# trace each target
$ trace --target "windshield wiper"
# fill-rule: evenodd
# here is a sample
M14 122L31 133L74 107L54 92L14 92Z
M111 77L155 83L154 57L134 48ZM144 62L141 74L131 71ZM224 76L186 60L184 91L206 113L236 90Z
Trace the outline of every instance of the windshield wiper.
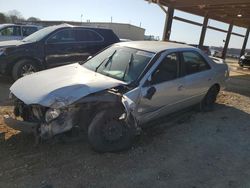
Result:
M123 75L122 79L123 81L125 77L131 66L134 59L134 57L132 53L129 61L126 67Z
M106 64L105 65L106 68L107 66L112 59L115 54L117 50L115 50L112 55L105 59L95 68L95 72L97 72L97 71L102 64L107 60Z

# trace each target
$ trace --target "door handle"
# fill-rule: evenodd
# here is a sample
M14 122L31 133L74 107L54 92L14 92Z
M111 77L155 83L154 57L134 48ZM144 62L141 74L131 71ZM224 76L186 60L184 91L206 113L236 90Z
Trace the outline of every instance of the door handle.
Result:
M179 92L181 90L184 88L184 87L185 86L181 85L177 88Z

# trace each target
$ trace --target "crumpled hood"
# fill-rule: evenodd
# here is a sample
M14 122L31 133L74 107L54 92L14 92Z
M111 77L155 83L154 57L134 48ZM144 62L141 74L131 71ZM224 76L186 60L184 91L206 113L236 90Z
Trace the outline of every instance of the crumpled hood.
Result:
M12 93L26 104L39 104L43 106L57 108L71 104L79 99L92 93L115 87L126 83L123 82L92 71L85 68L77 63L74 64L68 65L43 71L29 75L19 79L12 85L10 89Z
M0 44L0 48L7 47L18 46L23 44L25 43L20 40L10 40L8 41L1 41Z

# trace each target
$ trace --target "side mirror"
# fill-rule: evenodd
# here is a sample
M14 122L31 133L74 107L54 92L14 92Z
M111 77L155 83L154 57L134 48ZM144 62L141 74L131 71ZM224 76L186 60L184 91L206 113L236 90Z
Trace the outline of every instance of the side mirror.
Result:
M150 100L151 100L156 91L156 88L154 87L150 87L147 91L146 95L144 97Z
M91 59L92 57L93 56L88 56L87 60Z

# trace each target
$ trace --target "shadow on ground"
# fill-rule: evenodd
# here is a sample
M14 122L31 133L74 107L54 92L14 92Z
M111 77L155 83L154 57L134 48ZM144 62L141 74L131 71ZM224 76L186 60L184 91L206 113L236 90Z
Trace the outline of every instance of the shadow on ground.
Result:
M55 187L169 187L173 188L178 187L250 187L250 171L249 167L250 163L250 136L250 114L244 112L235 108L220 104L216 104L214 112L202 113L198 113L193 111L183 112L172 119L166 118L155 121L155 126L146 129L142 135L138 139L134 146L131 150L113 154L109 153L103 154L99 154L92 151L87 143L85 138L77 141L65 142L56 142L52 144L45 144L39 145L36 149L33 145L33 137L30 135L18 134L5 141L2 140L0 144L0 187L42 187L46 186Z
M250 74L242 74L244 75L240 74L242 75L236 75L230 76L230 80L227 85L226 91L234 92L239 94L244 95L248 97L250 97Z

